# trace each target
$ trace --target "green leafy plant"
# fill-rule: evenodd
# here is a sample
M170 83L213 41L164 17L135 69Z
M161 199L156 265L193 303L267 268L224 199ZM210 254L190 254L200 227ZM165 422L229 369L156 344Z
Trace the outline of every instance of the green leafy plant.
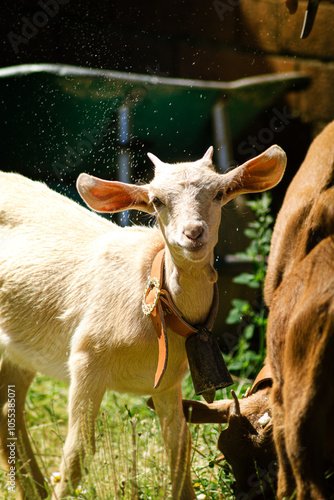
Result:
M236 258L252 263L253 272L244 272L235 277L233 281L259 291L259 298L251 304L248 300L232 299L232 307L226 320L226 324L242 324L242 330L238 342L228 357L228 365L230 370L239 372L240 377L253 375L264 361L265 355L265 340L267 320L267 311L262 296L267 266L267 258L269 254L273 219L269 212L272 199L270 193L266 192L260 198L246 202L254 214L254 220L249 223L244 233L251 241L249 245L244 252L235 253ZM258 338L258 348L255 350L251 348L254 344L256 334Z

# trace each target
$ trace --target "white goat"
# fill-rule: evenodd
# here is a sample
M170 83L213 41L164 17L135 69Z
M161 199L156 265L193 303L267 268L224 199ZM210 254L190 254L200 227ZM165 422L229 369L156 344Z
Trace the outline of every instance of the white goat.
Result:
M0 371L0 432L3 458L8 462L7 432L8 402L8 384L16 387L16 431L22 438L31 473L41 496L45 496L44 481L30 446L23 415L26 393L37 371L70 382L68 432L63 452L60 482L55 489L54 498L63 498L80 479L80 459L83 453L81 434L83 424L90 426L90 435L94 437L94 423L106 389L152 396L160 420L165 443L170 457L173 498L195 499L190 474L190 436L182 410L181 381L187 369L185 339L168 329L169 362L159 388L153 389L158 353L157 337L151 321L142 311L142 296L149 277L153 258L166 245L164 286L187 322L196 325L205 321L211 306L216 273L213 267L213 250L218 238L221 206L239 194L266 190L277 184L283 175L286 162L285 153L277 146L273 146L264 153L224 175L215 172L211 162L212 147L197 162L168 165L149 155L155 166L155 177L149 185L128 185L118 182L106 181L84 174L79 175L77 186L80 194L90 207L99 212L116 212L131 208L157 215L160 228L129 227L121 228L54 192L42 184L11 173L0 173L0 342L4 350Z

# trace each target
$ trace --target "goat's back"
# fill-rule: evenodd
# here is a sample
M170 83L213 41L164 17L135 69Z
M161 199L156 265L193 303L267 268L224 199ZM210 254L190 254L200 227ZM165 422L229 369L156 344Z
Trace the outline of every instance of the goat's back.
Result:
M133 310L141 319L141 298L149 274L152 257L163 245L161 233L156 229L140 227L120 228L63 196L51 190L44 184L32 181L16 174L0 173L0 345L5 349L13 361L32 370L38 370L58 378L66 378L66 365L77 336L85 329L89 332L97 349L104 343L136 342L136 335L140 335L143 319L133 324Z
M0 222L2 231L6 228L14 228L22 224L22 228L33 229L37 232L42 230L48 232L51 237L59 232L62 236L66 235L78 237L89 229L95 234L104 230L110 231L113 227L117 227L101 217L47 187L44 183L31 180L19 174L0 172Z

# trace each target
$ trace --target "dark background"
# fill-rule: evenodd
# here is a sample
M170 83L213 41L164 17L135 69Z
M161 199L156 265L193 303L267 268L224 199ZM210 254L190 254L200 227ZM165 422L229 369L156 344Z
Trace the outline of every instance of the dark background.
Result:
M297 13L291 17L281 0L216 0L212 1L188 0L163 2L153 1L121 1L31 0L4 1L1 6L0 67L31 63L55 63L164 76L223 81L228 81L259 74L301 71L312 78L307 91L287 93L275 106L281 110L285 104L296 118L272 140L285 148L289 158L289 169L279 190L283 192L304 156L310 141L334 115L334 5L330 2L321 2L311 35L305 41L299 38L307 3L301 0ZM234 138L234 157L236 161L245 161L238 157L238 145L246 138L267 126L271 115L269 110L251 124L241 137ZM48 11L45 21L37 12ZM28 43L18 41L24 35Z

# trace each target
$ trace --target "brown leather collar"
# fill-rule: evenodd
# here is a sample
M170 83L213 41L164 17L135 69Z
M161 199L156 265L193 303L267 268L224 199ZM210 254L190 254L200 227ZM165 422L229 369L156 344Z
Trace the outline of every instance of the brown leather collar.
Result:
M159 351L158 364L155 375L154 388L158 387L165 372L167 367L168 355L168 342L166 328L167 326L180 336L187 338L199 332L199 326L195 327L191 325L183 319L182 314L173 303L168 291L162 288L163 280L164 260L165 250L163 249L155 256L152 266L150 279L144 293L143 302L143 311L145 315L150 315L153 324L157 334L159 346ZM214 290L214 299L207 319L204 326L208 329L212 329L218 309L218 287L215 283Z

